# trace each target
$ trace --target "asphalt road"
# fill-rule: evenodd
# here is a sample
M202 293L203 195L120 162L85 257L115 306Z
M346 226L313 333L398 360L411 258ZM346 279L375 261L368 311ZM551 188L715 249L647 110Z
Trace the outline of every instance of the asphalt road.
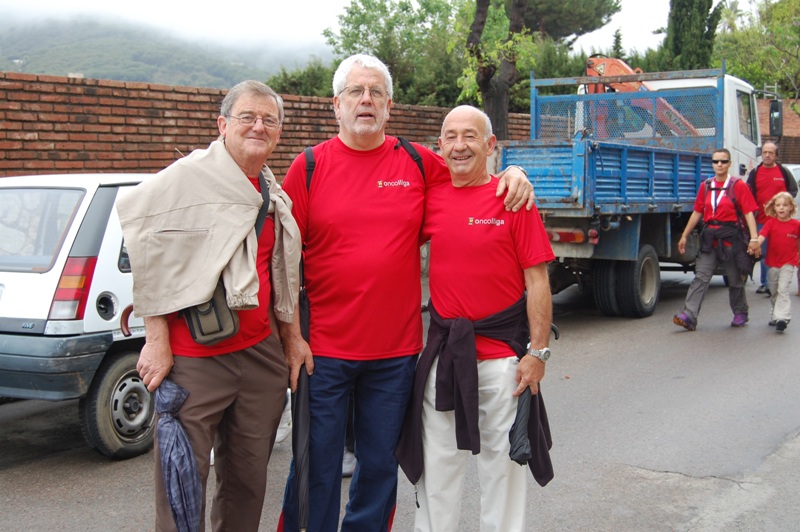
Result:
M733 330L722 279L717 277L705 303L697 332L689 333L672 324L671 317L680 307L692 275L664 273L660 307L654 316L643 320L604 318L573 288L555 297L555 320L562 332L562 339L554 343L543 390L553 431L555 479L543 489L530 480L528 515L529 530L545 531L585 530L600 531L763 531L800 529L798 465L800 461L800 347L800 323L793 323L782 336L767 326L770 302L748 286L751 320L747 327ZM152 454L115 463L86 448L81 438L75 402L57 403L26 401L0 405L0 531L140 531L153 529ZM261 530L274 530L290 456L290 441L277 445L271 462ZM479 495L473 467L463 499L461 532L478 531ZM414 490L401 475L395 531L413 530ZM800 312L800 298L791 296L795 313ZM345 499L348 480L342 482Z

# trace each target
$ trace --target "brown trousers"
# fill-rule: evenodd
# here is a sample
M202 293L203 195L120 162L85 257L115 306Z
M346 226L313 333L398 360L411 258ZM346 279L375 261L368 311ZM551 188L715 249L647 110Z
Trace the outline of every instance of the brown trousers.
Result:
M223 355L199 358L176 356L169 378L190 392L178 415L191 443L203 486L203 517L201 521L201 531L205 530L205 493L210 464L210 453L216 437L215 456L216 488L211 509L211 524L214 531L257 531L265 496L268 464L285 400L289 374L277 333L250 348ZM176 527L163 483L159 455L155 452L156 531L175 531Z

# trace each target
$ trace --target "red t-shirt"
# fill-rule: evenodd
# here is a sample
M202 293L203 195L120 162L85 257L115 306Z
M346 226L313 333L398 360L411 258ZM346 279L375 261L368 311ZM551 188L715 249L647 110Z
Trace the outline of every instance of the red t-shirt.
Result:
M768 217L767 221L759 234L768 239L767 252L765 258L765 262L769 268L779 268L785 265L790 264L794 266L798 266L798 243L800 240L800 220L793 219L783 222L773 217Z
M426 197L426 212L422 238L430 240L430 286L432 302L438 313L445 318L463 317L475 321L500 311L515 303L525 291L524 270L555 258L538 211L535 207L529 211L523 209L515 213L505 211L502 198L495 197L498 180L493 176L488 184L478 186L457 188L447 183L430 189ZM478 359L486 359L513 356L513 351L503 342L476 335Z
M762 165L757 169L756 178L756 201L758 208L756 215L756 220L758 224L765 224L769 218L764 212L764 208L767 202L777 193L786 191L786 186L783 175L777 165L768 168Z
M172 351L176 355L195 357L211 356L229 353L250 347L268 337L271 332L267 308L271 300L270 267L273 248L275 239L273 218L271 214L266 219L258 241L257 262L257 268L259 280L259 288L258 297L259 305L257 309L238 312L240 327L236 335L211 346L199 344L193 340L190 333L184 317L178 313L172 313L167 316ZM251 182L260 193L260 185L257 178L250 178Z
M352 150L336 137L314 147L315 167L309 191L306 187L306 161L303 152L292 163L283 185L293 202L293 214L303 235L305 279L310 305L310 346L314 355L351 360L375 360L418 353L422 346L419 234L422 223L425 186L449 180L449 173L441 158L422 146L414 144L423 159L425 182L416 164L395 138L387 136L382 146L368 151Z
M719 190L731 184L719 183L712 177L710 189L706 195L706 182L701 183L693 208L695 212L703 213L703 220L707 222L713 219L722 222L737 222L737 215L735 206L730 200L726 190ZM737 178L728 178L735 181L734 195L743 215L755 211L757 207L750 189L745 182Z

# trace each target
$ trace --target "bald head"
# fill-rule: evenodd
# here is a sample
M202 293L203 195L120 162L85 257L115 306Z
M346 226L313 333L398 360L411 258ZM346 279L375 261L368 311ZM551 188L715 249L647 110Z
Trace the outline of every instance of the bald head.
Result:
M777 162L777 153L778 149L776 144L773 142L765 142L762 147L762 166L770 168L775 166Z
M490 176L487 169L487 159L493 151L496 144L496 139L492 132L491 123L487 115L478 109L470 106L459 106L452 110L446 117L443 123L439 140L439 145L442 155L450 170L452 182L457 187L482 185L489 182Z

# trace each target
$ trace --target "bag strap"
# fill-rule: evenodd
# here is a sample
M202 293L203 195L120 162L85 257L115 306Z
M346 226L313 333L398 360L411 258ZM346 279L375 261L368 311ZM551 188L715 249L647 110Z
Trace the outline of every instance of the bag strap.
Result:
M728 187L725 190L729 199L733 203L737 216L737 224L741 231L747 231L747 226L746 219L737 199L735 192L735 188L736 182L741 180L735 176L730 176ZM709 178L706 182L706 193L707 195L711 187L711 183L714 178Z
M306 187L309 191L313 173L316 164L313 152L313 148L311 146L307 146L304 150L306 161Z
M403 137L397 137L398 141L394 148L402 147L409 155L416 164L424 181L425 181L424 163L421 156L414 146L408 140ZM307 146L304 151L306 162L306 187L309 191L316 163L313 152L313 148L311 146Z
M399 142L395 147L396 150L399 144L410 156L414 161L418 167L420 171L423 181L425 181L425 176L424 167L423 163L422 158L418 152L414 147L408 140L403 137L397 137Z
M264 177L263 172L259 172L259 181L263 202L256 219L255 225L256 237L259 238L268 212L270 197L269 188Z

